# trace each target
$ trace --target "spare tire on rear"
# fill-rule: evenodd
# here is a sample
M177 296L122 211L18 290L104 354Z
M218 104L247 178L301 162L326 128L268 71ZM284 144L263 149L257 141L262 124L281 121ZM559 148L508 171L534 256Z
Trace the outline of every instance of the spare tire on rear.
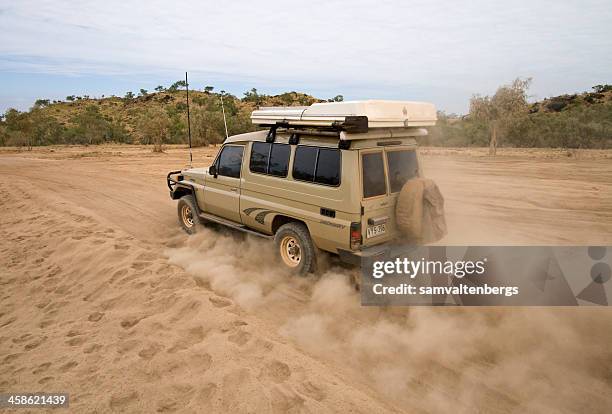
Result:
M444 199L437 185L432 180L423 178L414 178L406 182L400 191L396 206L396 222L399 229L406 240L412 243L421 244L436 242L446 235L447 229L444 213Z

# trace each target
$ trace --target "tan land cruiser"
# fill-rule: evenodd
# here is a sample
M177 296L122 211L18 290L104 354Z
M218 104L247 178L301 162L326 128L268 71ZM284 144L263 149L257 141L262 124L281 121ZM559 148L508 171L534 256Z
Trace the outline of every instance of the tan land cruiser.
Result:
M211 221L255 235L274 240L283 263L298 273L312 272L315 268L318 249L338 255L342 261L359 264L362 258L380 256L398 235L395 217L395 205L398 194L407 180L421 175L414 137L428 133L423 127L435 125L436 113L433 104L413 102L383 101L354 101L348 102L314 104L308 107L264 108L254 111L251 117L253 123L267 129L229 137L223 144L212 165L207 168L193 168L169 173L167 179L172 199L178 200L178 213L180 224L189 234L197 232L197 223Z

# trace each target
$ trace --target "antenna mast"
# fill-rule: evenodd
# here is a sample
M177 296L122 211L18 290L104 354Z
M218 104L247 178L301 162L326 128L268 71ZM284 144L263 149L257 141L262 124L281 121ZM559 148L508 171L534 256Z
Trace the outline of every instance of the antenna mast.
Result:
M192 166L192 141L191 137L190 120L189 96L188 79L187 72L185 72L186 95L187 99L187 110L188 132L189 151L190 165L190 169Z
M223 97L224 91L221 91L221 95L220 95L222 107L223 116L225 129L226 136L226 140L229 136L228 135L228 131L227 126L226 117L224 109Z

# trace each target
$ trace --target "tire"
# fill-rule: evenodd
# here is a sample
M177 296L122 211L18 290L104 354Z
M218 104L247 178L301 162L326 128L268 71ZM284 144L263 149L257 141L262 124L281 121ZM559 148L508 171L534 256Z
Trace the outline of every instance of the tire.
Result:
M185 195L179 199L177 208L178 210L178 214L179 222L184 231L189 234L195 234L199 225L201 224L198 216L194 198L190 193L189 195Z
M316 249L313 243L308 230L303 223L292 222L282 225L275 234L275 244L280 257L283 264L295 272L296 274L303 275L314 272L316 267Z

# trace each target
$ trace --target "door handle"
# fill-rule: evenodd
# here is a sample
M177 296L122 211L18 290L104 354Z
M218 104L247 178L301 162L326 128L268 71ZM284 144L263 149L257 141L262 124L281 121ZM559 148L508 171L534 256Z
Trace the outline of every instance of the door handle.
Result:
M238 188L230 188L230 191L237 192L238 190Z

